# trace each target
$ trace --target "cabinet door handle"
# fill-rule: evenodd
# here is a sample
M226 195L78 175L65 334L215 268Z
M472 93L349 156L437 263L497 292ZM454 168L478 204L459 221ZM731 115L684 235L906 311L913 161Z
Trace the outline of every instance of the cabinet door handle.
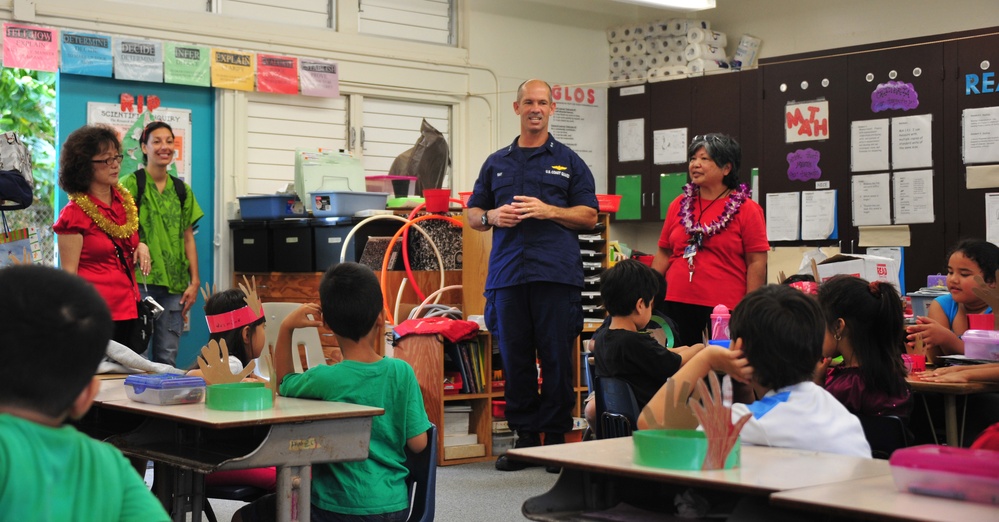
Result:
M651 194L651 206L654 207L655 207L656 203L655 202L655 197L656 193L654 192L652 193Z
M644 207L645 205L645 194L643 191L642 196L642 202L641 206Z

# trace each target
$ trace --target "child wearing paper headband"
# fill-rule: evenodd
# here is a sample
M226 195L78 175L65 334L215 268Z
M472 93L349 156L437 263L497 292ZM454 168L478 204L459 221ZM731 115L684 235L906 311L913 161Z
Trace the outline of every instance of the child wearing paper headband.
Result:
M229 352L229 366L234 375L242 371L250 361L259 357L265 346L265 317L262 312L255 312L247 302L245 293L238 289L228 289L207 297L204 309L211 339L220 343L224 340ZM200 368L189 371L188 375L203 376ZM252 375L246 379L253 379Z

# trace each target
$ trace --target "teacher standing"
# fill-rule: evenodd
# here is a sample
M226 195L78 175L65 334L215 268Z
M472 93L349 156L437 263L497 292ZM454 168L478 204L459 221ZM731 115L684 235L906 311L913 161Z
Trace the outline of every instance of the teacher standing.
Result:
M577 154L553 138L548 131L549 118L555 109L548 83L530 79L519 86L513 108L520 119L521 133L511 144L489 156L482 167L467 205L469 226L479 231L494 229L485 292L485 320L490 331L497 337L505 376L506 417L510 428L517 433L516 447L540 446L542 433L545 445L562 443L572 427L572 411L575 406L573 349L583 324L581 300L583 273L577 231L593 229L597 220L597 203L592 172ZM496 460L496 468L505 471L521 470L529 465L522 461L508 460L505 455ZM537 360L543 381L539 392Z
M689 182L678 197L669 206L653 264L654 269L665 275L667 286L665 313L676 322L680 331L678 345L692 345L701 342L713 307L722 303L732 311L744 295L765 284L768 244L763 209L751 199L750 189L740 182L741 147L733 138L720 134L695 135L688 149L688 166Z

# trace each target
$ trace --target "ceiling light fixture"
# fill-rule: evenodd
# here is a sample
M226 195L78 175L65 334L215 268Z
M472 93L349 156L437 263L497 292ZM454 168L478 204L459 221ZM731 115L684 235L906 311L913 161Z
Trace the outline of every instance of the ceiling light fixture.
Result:
M716 8L716 0L614 0L619 2L636 4L646 6L672 10L677 11L700 11Z

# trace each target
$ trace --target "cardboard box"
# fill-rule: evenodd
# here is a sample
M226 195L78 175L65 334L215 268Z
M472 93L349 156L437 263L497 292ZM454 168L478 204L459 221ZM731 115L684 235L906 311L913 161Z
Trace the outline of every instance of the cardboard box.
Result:
M871 281L883 281L892 283L898 291L900 287L899 276L899 267L895 260L885 257L856 254L838 254L823 261L817 265L820 281L824 281L836 275L843 274L856 276Z

